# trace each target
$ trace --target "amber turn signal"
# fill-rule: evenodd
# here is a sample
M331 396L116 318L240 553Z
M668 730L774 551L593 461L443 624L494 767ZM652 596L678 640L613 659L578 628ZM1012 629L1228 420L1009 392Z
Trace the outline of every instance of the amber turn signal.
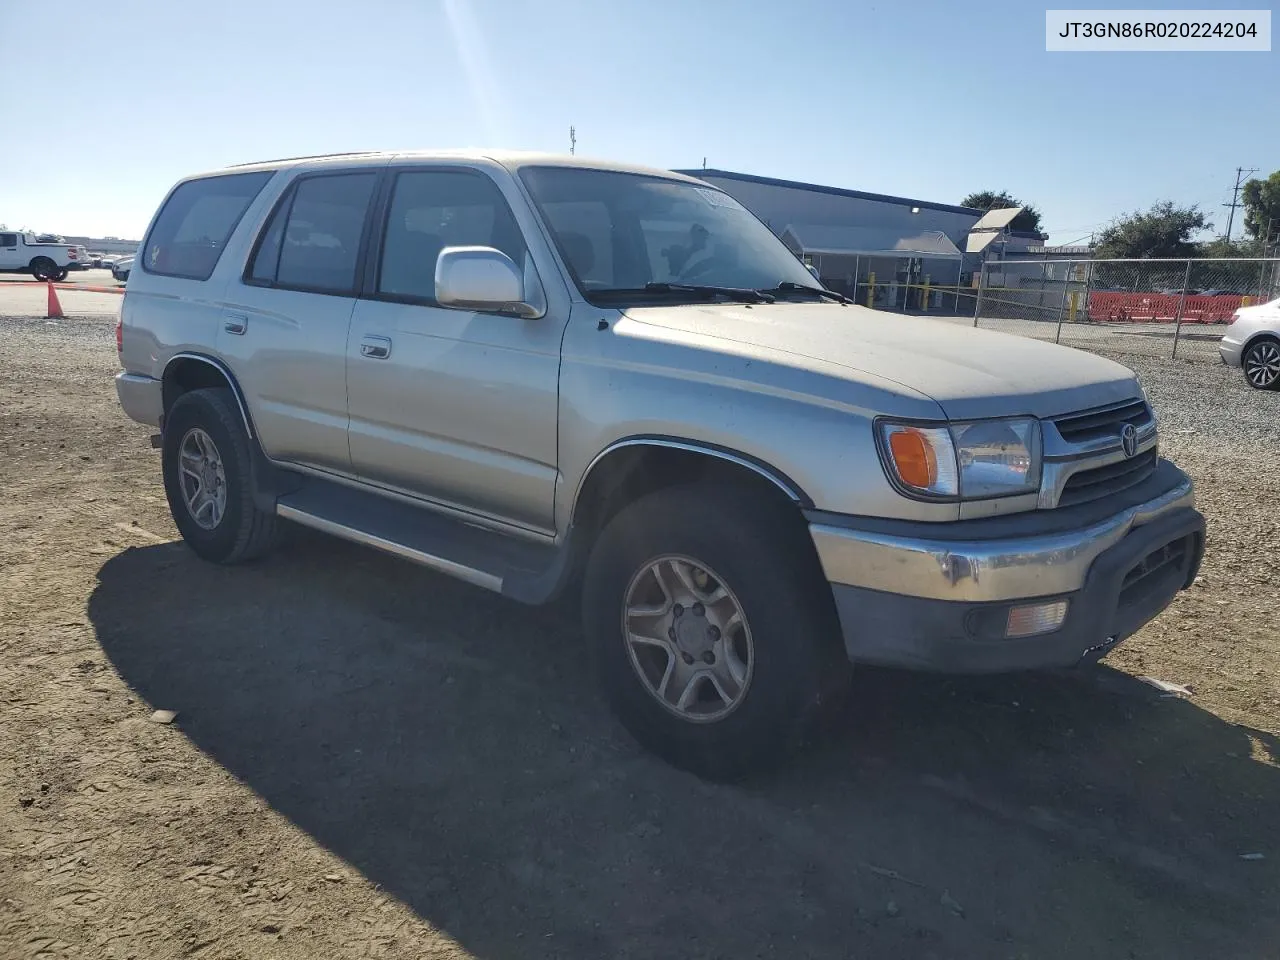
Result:
M921 431L912 427L905 427L889 435L889 446L896 471L902 482L914 487L926 489L934 485L938 477L938 469L937 458L932 446Z

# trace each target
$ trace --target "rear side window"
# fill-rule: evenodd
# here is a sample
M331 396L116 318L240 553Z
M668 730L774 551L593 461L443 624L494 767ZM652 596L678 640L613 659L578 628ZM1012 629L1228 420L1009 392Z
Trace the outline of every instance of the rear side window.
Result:
M285 222L288 216L292 198L290 195L276 207L261 236L246 278L253 283L268 285L275 283Z
M365 220L377 177L377 173L352 173L310 177L300 180L291 193L274 211L264 230L245 278L253 284L333 294L353 294Z
M212 273L228 240L246 209L272 176L272 171L221 176L190 181L179 186L168 199L147 239L141 261L144 270L150 273L206 281Z
M18 239L17 234L13 233L0 233L0 246L9 247L13 247L17 245Z

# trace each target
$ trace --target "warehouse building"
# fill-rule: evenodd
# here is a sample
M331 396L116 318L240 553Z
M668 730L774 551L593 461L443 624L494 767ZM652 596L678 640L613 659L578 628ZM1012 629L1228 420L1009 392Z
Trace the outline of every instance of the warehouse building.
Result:
M982 254L965 254L967 236L985 212L967 207L711 169L678 171L704 180L730 194L769 226L797 255L814 266L826 286L884 309L917 309L928 291L930 309L958 308L964 304L959 296L946 294L970 283L970 275L985 256L1016 256L1031 245L1044 243L1040 234L1002 231L997 242Z

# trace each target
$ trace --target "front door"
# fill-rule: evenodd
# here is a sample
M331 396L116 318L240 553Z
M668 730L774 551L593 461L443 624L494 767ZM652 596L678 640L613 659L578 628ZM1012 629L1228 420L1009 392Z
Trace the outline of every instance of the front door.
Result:
M527 264L526 243L497 185L479 170L417 168L394 173L369 298L356 302L346 354L349 434L353 471L362 478L455 508L544 532L552 530L556 472L558 380L561 338L567 316L531 319L439 307L434 298L435 259L443 247L480 245L499 248L519 264Z

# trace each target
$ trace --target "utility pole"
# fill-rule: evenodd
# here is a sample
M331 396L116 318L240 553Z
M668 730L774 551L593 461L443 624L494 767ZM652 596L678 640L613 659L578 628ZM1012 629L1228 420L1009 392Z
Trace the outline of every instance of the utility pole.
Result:
M1237 166L1237 175L1233 191L1231 203L1224 203L1223 207L1229 207L1230 211L1226 233L1226 238L1229 242L1231 238L1235 211L1239 204L1239 193L1242 185L1241 181L1246 176L1250 176L1257 172L1257 168L1253 168L1245 169Z
M574 126L571 125L569 129L570 149L570 154L574 156L576 148L576 132Z

